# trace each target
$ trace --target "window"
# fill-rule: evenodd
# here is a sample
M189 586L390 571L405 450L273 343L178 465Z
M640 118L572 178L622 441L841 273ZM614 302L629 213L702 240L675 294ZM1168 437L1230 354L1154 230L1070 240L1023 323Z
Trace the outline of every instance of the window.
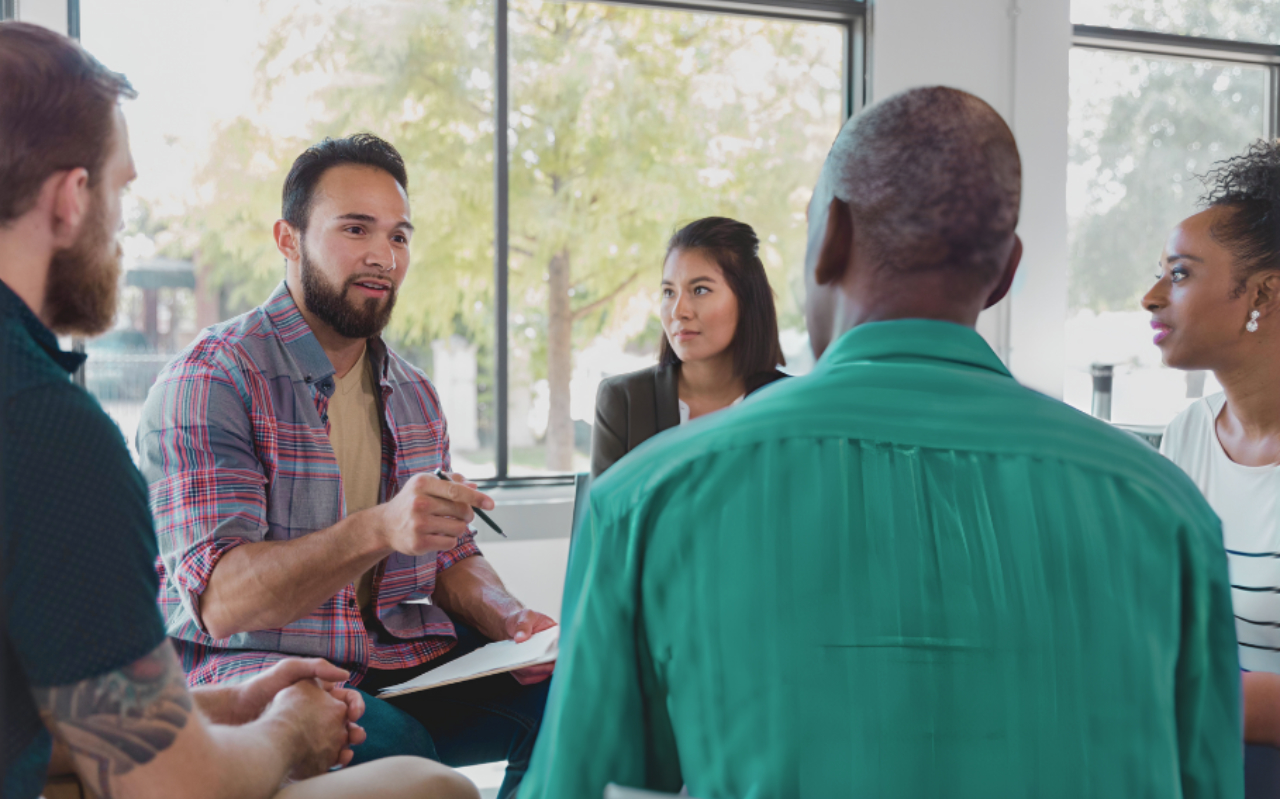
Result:
M1277 132L1276 94L1280 47L1260 47L1175 36L1135 36L1132 32L1078 27L1070 64L1070 97L1068 199L1070 259L1064 400L1087 411L1091 404L1090 366L1101 363L1115 367L1111 419L1121 423L1164 426L1193 399L1218 390L1212 375L1174 371L1162 366L1159 350L1152 344L1148 313L1138 303L1152 283L1166 238L1176 224L1196 210L1203 188L1199 178L1217 162L1241 152L1250 142ZM1111 20L1143 26L1152 19L1208 20L1243 19L1225 15L1225 9L1270 7L1273 15L1280 15L1280 2L1221 3L1198 0L1168 4L1075 2L1075 17L1082 18L1081 9L1110 8Z
M809 357L800 308L804 205L827 149L854 101L853 58L863 8L845 0L808 0L799 11L782 0L751 15L602 4L512 0L505 19L506 59L495 59L499 0L355 0L323 4L292 0L118 0L81 0L80 27L84 44L110 67L128 74L141 95L126 108L139 176L128 199L125 284L116 329L89 343L85 379L132 444L142 403L158 371L205 327L253 308L284 278L283 262L270 238L285 174L297 153L320 138L367 130L395 143L407 161L414 220L413 265L386 335L392 346L430 374L445 406L456 469L476 479L558 474L586 468L596 387L601 377L653 364L657 349L656 287L666 240L680 223L711 214L734 216L755 226L778 300L784 343L792 370L805 371ZM505 115L508 169L495 169L495 131Z
M653 365L662 333L656 316L666 239L683 223L709 215L730 216L754 226L776 295L792 367L804 370L809 349L796 296L802 289L805 205L827 151L843 121L843 28L831 25L594 4L515 0L511 7L511 168L509 452L513 475L587 470L597 385L603 377Z
M1072 0L1072 21L1077 24L1248 42L1280 44L1280 3L1275 0Z

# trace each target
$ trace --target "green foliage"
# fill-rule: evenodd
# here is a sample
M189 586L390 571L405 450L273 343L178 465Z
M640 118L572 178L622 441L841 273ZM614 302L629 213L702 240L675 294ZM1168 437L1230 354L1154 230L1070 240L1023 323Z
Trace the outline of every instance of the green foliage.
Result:
M1099 311L1137 310L1140 298L1150 286L1169 230L1195 210L1202 188L1199 178L1216 162L1236 154L1265 131L1265 70L1211 62L1149 57L1079 49L1072 52L1071 162L1076 177L1087 182L1084 208L1072 221L1069 292L1069 306ZM1260 20L1270 14L1272 31L1280 19L1280 0L1183 0L1157 3L1146 0L1116 0L1104 22L1132 28L1218 35L1267 32Z
M532 379L548 376L547 363L568 363L560 341L586 342L614 322L617 303L657 285L666 240L681 223L710 214L740 217L759 231L785 325L799 320L787 267L800 264L804 245L803 216L809 190L841 120L841 33L831 27L608 5L513 0L510 12L510 288L514 358L528 357ZM264 40L258 72L258 100L265 106L298 92L309 92L313 113L304 138L273 137L244 119L219 130L197 205L179 224L188 232L181 240L238 296L264 297L283 270L269 231L279 213L280 189L293 156L318 138L368 130L393 142L407 161L415 225L413 265L399 301L391 335L412 345L459 333L491 353L493 285L493 78L492 5L482 0L383 1L300 7ZM568 378L563 366L552 379L553 413L567 413ZM552 302L551 286L566 286L569 303ZM549 334L566 323L573 329L569 338Z
M546 263L566 246L572 248L574 305L580 308L612 292L631 275L639 273L638 286L648 289L656 285L667 238L681 223L710 214L734 215L756 226L762 237L784 235L788 251L775 265L775 281L785 300L789 294L782 263L798 263L805 190L811 182L839 125L838 63L822 62L832 54L813 41L813 26L767 25L761 21L600 5L518 2L512 6L512 295L527 305L542 305ZM751 94L732 84L733 66L751 56L750 48L762 48L761 58L783 61L790 70L771 74L765 91ZM829 103L802 107L803 100L826 95Z
M284 276L284 263L275 246L271 228L280 211L282 185L293 157L306 146L301 140L275 138L246 119L235 119L220 130L214 140L207 164L198 176L202 202L181 219L171 221L169 228L177 234L177 241L169 246L170 254L190 255L198 263L209 267L213 287L227 290L228 304L241 310L261 303Z

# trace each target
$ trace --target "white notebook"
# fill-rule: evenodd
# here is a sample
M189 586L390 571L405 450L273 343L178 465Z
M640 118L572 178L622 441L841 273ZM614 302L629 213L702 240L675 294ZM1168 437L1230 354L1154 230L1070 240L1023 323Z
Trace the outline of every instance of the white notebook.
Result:
M559 625L535 634L520 644L509 640L491 643L441 666L429 670L409 681L382 689L378 696L385 697L415 692L556 661L558 650Z

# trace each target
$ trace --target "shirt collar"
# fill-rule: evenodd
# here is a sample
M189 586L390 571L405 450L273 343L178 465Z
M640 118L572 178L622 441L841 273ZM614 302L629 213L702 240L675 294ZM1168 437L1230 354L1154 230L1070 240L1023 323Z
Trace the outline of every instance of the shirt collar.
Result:
M72 373L84 363L87 356L83 353L65 351L60 348L56 336L35 314L26 303L2 281L0 281L0 317L16 317L34 342L51 357L54 362L68 373Z
M983 338L971 328L949 322L921 319L906 319L863 324L845 333L822 354L821 367L858 361L881 360L931 360L988 370L1007 377L1013 376Z
M335 368L302 315L286 284L283 280L273 292L265 305L266 312L284 345L301 370L304 382L315 386L327 396L331 396L336 387L334 376ZM367 356L374 360L374 368L381 385L387 385L387 348L379 336L368 340Z

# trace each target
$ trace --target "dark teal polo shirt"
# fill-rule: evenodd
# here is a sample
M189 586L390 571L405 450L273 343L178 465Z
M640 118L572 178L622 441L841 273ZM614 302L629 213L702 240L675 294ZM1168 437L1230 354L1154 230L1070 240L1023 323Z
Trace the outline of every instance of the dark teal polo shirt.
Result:
M12 290L0 281L0 795L7 799L33 799L41 793L52 742L39 718L31 689L71 684L112 672L144 656L163 642L164 631L157 606L156 543L145 484L130 458L120 431L92 396L68 378L86 356L61 350L54 335Z

